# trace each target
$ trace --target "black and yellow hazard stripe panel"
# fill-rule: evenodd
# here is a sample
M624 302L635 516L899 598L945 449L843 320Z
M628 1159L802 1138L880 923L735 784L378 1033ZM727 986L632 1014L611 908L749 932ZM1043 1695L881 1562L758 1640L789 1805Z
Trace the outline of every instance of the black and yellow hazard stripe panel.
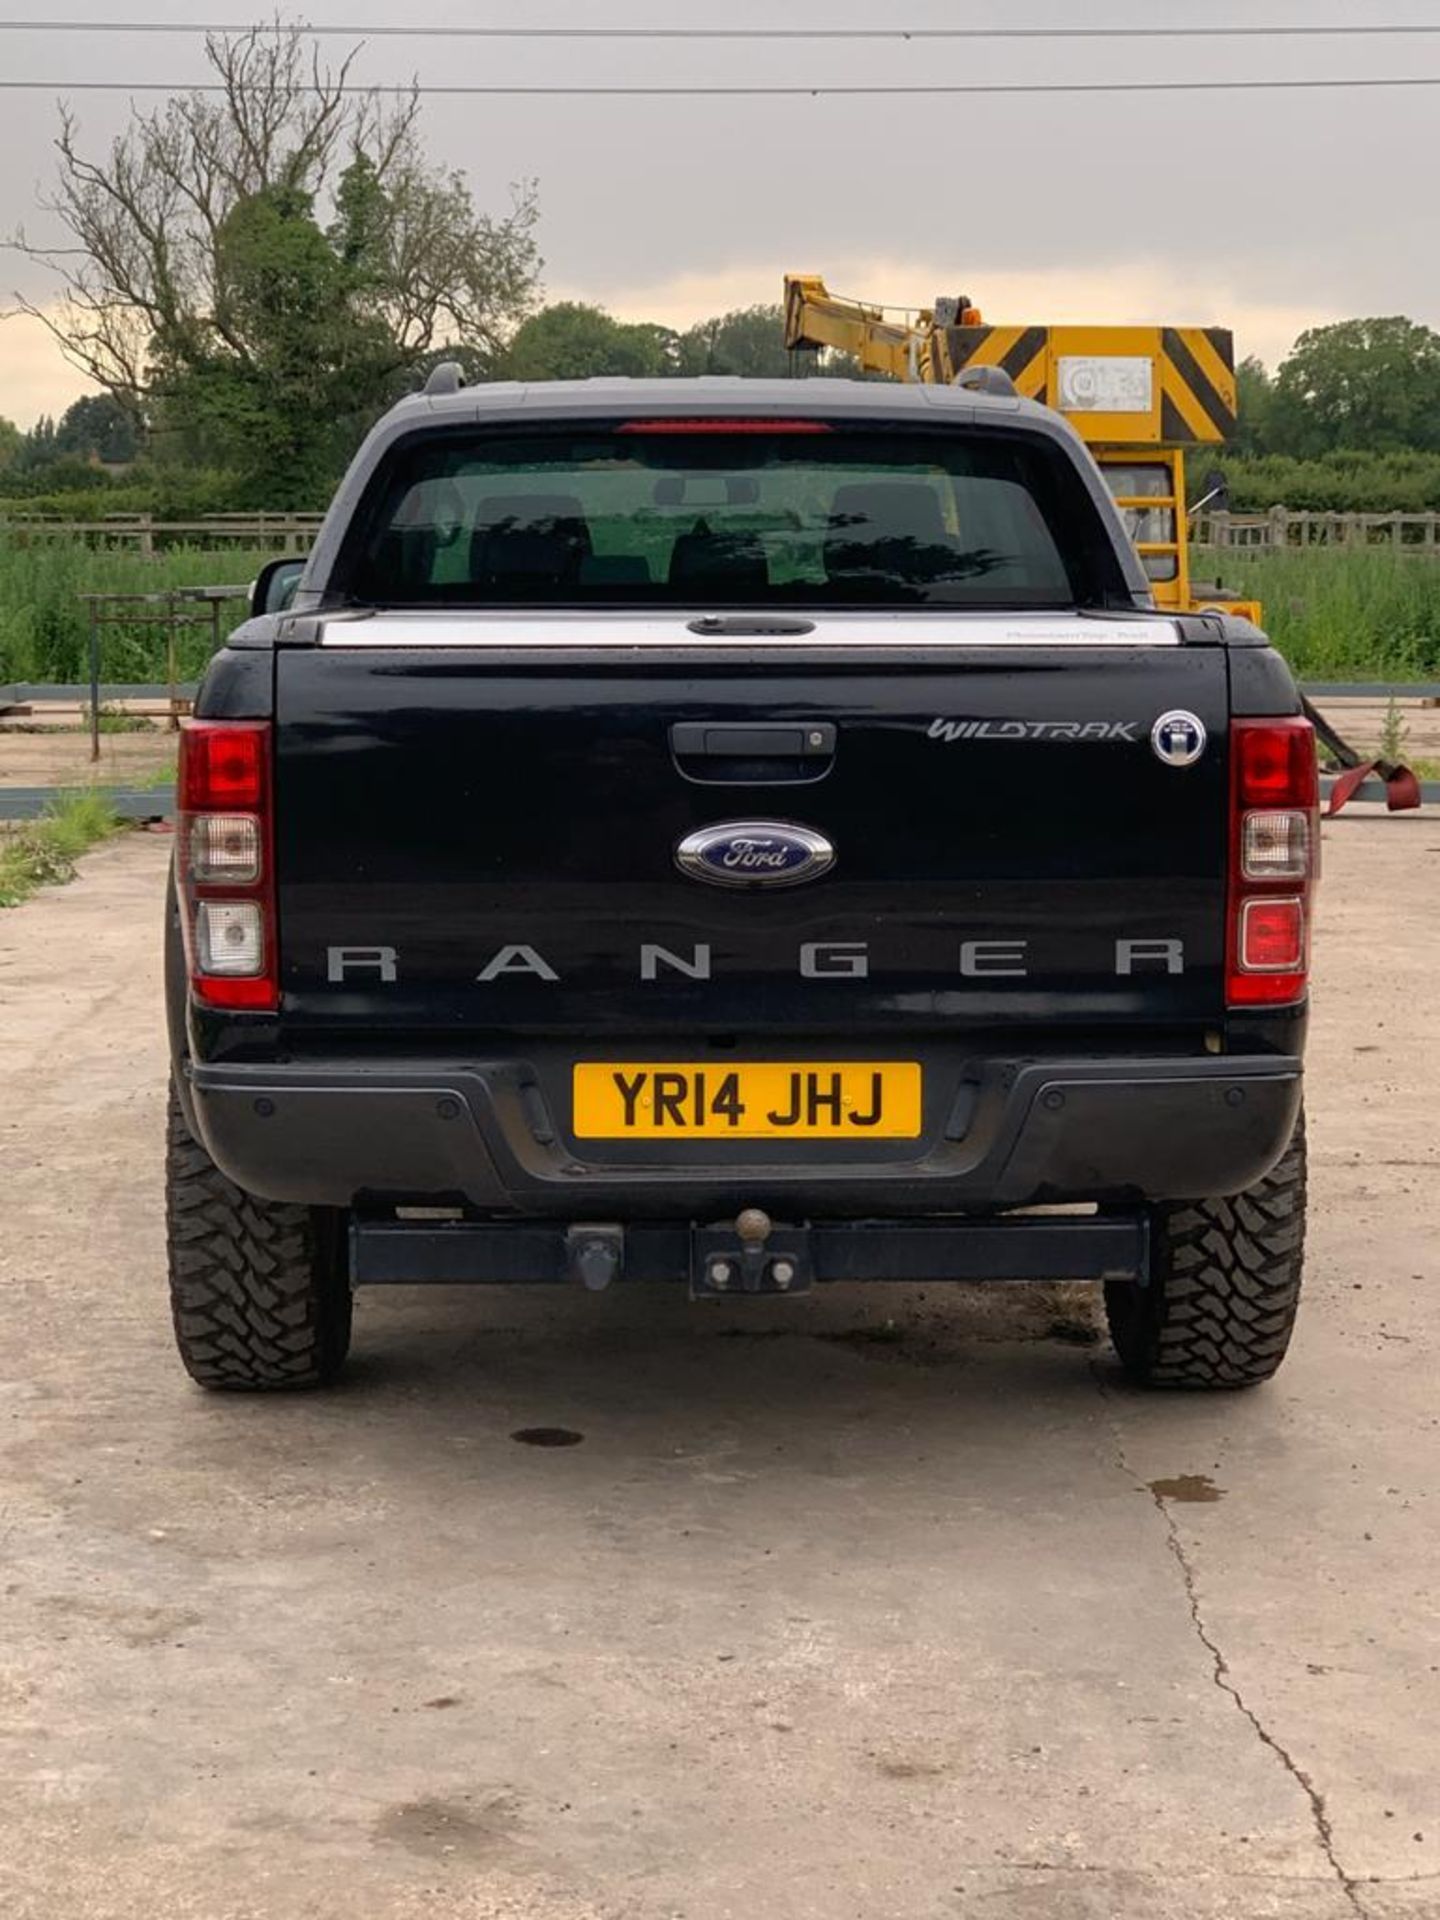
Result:
M1231 334L1223 329L1164 329L1161 334L1161 436L1166 442L1225 440L1234 431L1236 416L1236 395Z
M1043 402L1046 398L1048 329L1042 326L1004 326L972 325L937 329L935 337L945 363L936 370L940 378L951 382L964 367L996 366L1009 374L1023 397Z
M972 325L934 330L932 377L949 384L966 367L995 366L1009 373L1022 397L1060 407L1087 440L1109 444L1183 445L1224 441L1235 430L1236 398L1232 337L1228 329L1208 328ZM1132 402L1114 411L1064 406L1060 376L1061 359L1122 363L1150 360L1148 404Z

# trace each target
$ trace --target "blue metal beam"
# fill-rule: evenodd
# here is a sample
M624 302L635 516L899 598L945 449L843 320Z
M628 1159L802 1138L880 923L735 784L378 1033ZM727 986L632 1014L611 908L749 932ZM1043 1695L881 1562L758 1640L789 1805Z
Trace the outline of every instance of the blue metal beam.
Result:
M137 821L170 817L174 811L174 790L171 784L150 789L98 788L121 818ZM33 819L44 814L68 794L89 783L76 782L66 787L0 787L0 820Z

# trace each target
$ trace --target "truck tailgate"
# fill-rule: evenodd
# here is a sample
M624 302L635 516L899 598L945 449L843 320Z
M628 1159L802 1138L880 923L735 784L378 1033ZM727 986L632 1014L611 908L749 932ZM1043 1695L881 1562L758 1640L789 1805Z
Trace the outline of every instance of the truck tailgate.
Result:
M978 1027L1050 1034L1124 1025L1198 1037L1222 1016L1227 809L1226 662L1222 648L1152 644L929 648L900 667L886 647L768 658L605 651L554 659L481 645L391 645L284 648L277 654L276 843L284 1022L294 1038L344 1031L347 1046L464 1051L500 1029L562 1041L575 1052L666 1035L894 1038ZM747 820L806 827L834 847L834 866L807 884L742 888L705 884L677 866L678 845L697 828ZM1151 741L1157 719L1175 709L1199 720L1209 743L1191 765L1168 764Z

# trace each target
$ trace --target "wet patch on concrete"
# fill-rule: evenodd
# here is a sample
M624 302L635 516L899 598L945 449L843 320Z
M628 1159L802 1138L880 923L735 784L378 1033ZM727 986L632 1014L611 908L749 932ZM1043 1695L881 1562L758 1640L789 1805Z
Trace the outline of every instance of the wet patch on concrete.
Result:
M1044 1331L1043 1338L1063 1344L1084 1347L1089 1347L1099 1344L1102 1337L1099 1327L1087 1321L1071 1318L1058 1318L1051 1321Z
M830 1343L859 1347L870 1346L893 1346L902 1344L906 1338L905 1329L890 1321L866 1324L844 1329L819 1333L815 1337Z
M579 1445L585 1436L579 1431L561 1427L536 1427L517 1430L510 1435L511 1439L521 1444L544 1448L559 1448Z
M1168 1501L1178 1503L1205 1504L1218 1502L1228 1490L1215 1484L1208 1474L1185 1474L1176 1477L1156 1479L1147 1483L1148 1489L1157 1501Z
M176 1637L201 1623L202 1615L188 1608L157 1606L136 1606L64 1595L46 1597L43 1604L56 1615L95 1624L106 1636L131 1648L142 1649L176 1642ZM60 1631L56 1637L63 1641L69 1636Z
M458 1854L472 1859L495 1852L510 1839L518 1825L516 1803L510 1795L500 1794L475 1805L467 1795L455 1801L435 1797L397 1804L384 1810L373 1829L377 1840L398 1845L422 1858Z
M950 1770L945 1764L921 1758L901 1756L884 1756L875 1758L874 1763L877 1771L885 1778L897 1781L909 1781L933 1779L943 1776Z

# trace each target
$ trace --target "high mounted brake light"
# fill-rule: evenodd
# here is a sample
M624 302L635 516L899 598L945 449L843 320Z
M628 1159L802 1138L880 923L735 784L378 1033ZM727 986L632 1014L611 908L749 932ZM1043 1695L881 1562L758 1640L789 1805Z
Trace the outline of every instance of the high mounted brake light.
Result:
M272 1010L279 1004L271 821L271 730L269 721L182 722L178 786L180 808L176 846L177 879L182 905L182 924L192 992L207 1005L246 1010Z
M1298 716L1274 719L1235 719L1231 728L1231 814L1227 954L1227 1003L1233 1006L1289 1005L1304 997L1308 979L1311 898L1318 873L1318 775L1314 731L1309 721Z
M619 425L614 431L623 434L825 434L832 430L828 422L810 419L724 418L707 417L695 418L658 417L654 419L630 420Z

